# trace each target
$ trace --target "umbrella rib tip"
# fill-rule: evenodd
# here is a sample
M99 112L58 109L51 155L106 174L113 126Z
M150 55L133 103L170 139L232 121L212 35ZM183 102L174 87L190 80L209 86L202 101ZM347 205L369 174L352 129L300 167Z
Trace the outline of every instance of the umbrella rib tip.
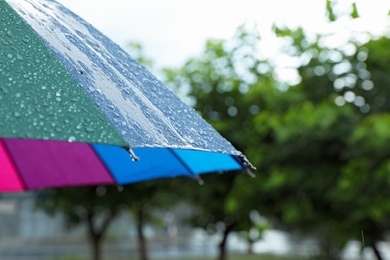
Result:
M244 168L244 169L248 169L250 168L252 170L256 170L257 168L245 157L237 157L239 158L239 162L241 163Z
M257 177L256 176L251 170L256 170L257 168L245 157L241 157L241 162L244 167L245 174L253 178Z
M256 176L250 169L246 168L245 170L245 174L253 178L257 177Z
M139 161L140 159L134 152L130 147L127 149L127 150L130 155L131 156L133 161Z
M204 185L204 181L203 180L200 176L200 175L197 174L195 175L194 176L199 185L203 186Z

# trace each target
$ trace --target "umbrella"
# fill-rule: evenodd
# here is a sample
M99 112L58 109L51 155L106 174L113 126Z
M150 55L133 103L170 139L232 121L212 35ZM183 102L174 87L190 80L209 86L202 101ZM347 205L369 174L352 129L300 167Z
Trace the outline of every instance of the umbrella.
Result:
M57 2L40 0L0 0L0 191L4 192L79 185L116 184L120 185L155 178L172 177L181 175L194 177L202 173L247 169L250 164L243 154L235 148L196 113L125 51L89 24Z

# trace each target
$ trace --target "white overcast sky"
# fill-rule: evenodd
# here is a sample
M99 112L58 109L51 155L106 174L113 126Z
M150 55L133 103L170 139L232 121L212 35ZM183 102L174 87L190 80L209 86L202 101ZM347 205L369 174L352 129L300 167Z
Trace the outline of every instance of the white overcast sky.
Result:
M255 22L259 28L263 41L269 41L270 54L273 45L272 38L268 33L273 23L276 22L292 26L301 25L312 31L319 31L323 26L325 19L325 0L274 0L270 1L260 0L199 0L195 1L177 0L145 0L141 1L127 0L57 0L90 23L114 41L123 47L129 42L138 42L142 44L147 57L151 58L158 66L166 67L171 66L176 67L181 65L188 57L197 55L202 51L205 41L211 38L221 38L226 39L232 37L237 27L246 22ZM387 14L390 9L390 0L356 0L359 13L361 18L357 26L363 29L369 28L375 31L382 30L386 24ZM343 5L350 6L353 0L339 0Z

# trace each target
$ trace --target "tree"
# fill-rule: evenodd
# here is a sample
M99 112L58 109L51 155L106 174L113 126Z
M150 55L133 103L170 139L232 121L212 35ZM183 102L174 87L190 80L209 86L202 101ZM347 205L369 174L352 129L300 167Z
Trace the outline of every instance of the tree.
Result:
M263 69L267 69L268 64L251 56L254 50L257 39L257 35L246 33L244 26L237 31L237 43L226 50L225 42L220 40L209 40L206 45L204 54L198 58L190 59L181 70L165 70L167 85L174 89L189 87L189 95L195 103L194 108L201 113L203 117L211 123L216 130L231 141L235 147L240 150L245 149L252 124L252 117L258 112L259 108L254 102L248 109L247 104L253 101L252 97L247 95L249 85L256 80L256 66L263 66ZM219 246L219 259L223 260L227 258L226 245L229 234L242 227L244 222L249 223L243 220L248 218L250 212L231 212L227 210L226 200L231 190L234 179L240 174L234 173L227 173L222 176L204 176L205 183L197 193L192 192L188 197L191 204L198 210L192 224L205 228L209 233L218 231L217 227L222 227L222 236ZM240 66L237 60L245 59L245 72Z
M121 193L121 190L113 186L89 186L87 187L52 189L39 192L37 197L36 204L37 207L52 215L56 214L60 214L64 216L68 226L72 227L81 224L85 224L87 228L87 235L91 248L91 260L102 260L102 243L107 230L110 224L120 212L123 208L123 204L126 202L124 197Z
M293 46L298 57L308 53L316 53L307 64L301 64L298 69L302 80L300 84L317 107L329 97L331 101L342 109L350 106L351 110L346 115L348 119L340 120L337 125L345 130L345 135L340 139L344 144L344 149L338 149L340 154L344 154L344 160L338 167L335 183L329 189L327 193L331 208L328 213L322 212L329 219L337 220L332 223L328 240L341 241L340 245L344 244L347 239L355 238L360 240L360 233L357 227L365 231L365 237L368 246L372 247L378 259L383 259L377 245L378 241L384 240L390 225L384 216L389 213L385 202L379 198L385 197L389 186L384 180L389 173L386 169L388 155L388 149L386 148L389 106L388 107L389 90L386 86L390 83L390 79L387 75L388 65L385 61L389 55L386 47L390 40L385 37L373 38L366 42L362 42L351 40L345 45L340 48L332 48L320 47L320 43L328 36L319 36L315 42L303 49L302 41L306 38L304 34L287 30L282 33L293 37ZM311 197L313 193L308 193ZM315 208L318 213L318 207Z
M202 228L209 234L221 234L220 242L218 244L218 260L227 260L227 241L230 234L234 231L243 226L243 224L248 223L241 218L241 214L231 213L228 210L225 205L227 196L230 192L233 181L237 174L236 172L230 172L228 173L223 173L223 176L215 174L208 174L202 175L202 186L192 180L182 180L178 184L176 191L181 200L192 208L192 214L186 221L193 226Z
M264 232L271 228L271 223L267 219L260 215L257 210L250 211L248 216L243 216L239 218L238 226L237 229L242 238L246 240L248 244L248 251L247 249L248 256L254 254L253 248L253 244L259 240L263 239Z
M147 222L158 222L155 215L156 211L161 210L167 210L173 207L180 202L180 198L176 194L178 193L174 190L179 186L180 178L174 180L170 179L152 180L145 182L136 183L128 185L125 187L123 195L128 198L126 203L130 210L136 221L139 258L141 260L149 260L147 245L147 240L144 234L144 227Z
M93 260L98 260L102 259L102 244L107 230L112 221L123 211L130 210L136 221L139 258L142 260L149 260L147 246L147 242L143 230L147 221L153 221L155 211L159 209L166 209L172 207L179 201L172 191L172 187L174 180L169 179L153 180L146 182L141 182L119 187L111 186L95 186L55 189L43 191L38 194L36 205L39 208L52 215L56 214L60 214L64 216L68 226L85 225L87 229L87 233L91 248L91 255Z
M354 31L349 41L337 47L325 45L333 35L307 35L302 28L292 29L275 26L275 33L286 40L285 54L297 60L296 68L299 80L292 85L275 76L275 65L259 56L256 50L258 34L242 26L232 41L209 40L203 56L188 61L181 71L167 71L168 82L174 87L187 85L195 107L221 133L230 140L252 160L259 172L254 180L239 176L233 180L234 186L221 201L219 207L229 206L229 214L236 212L249 212L254 209L273 221L274 225L292 232L315 238L322 247L322 252L327 259L338 258L343 247L349 239L360 238L361 228L365 230L366 241L374 250L378 259L383 259L375 244L383 239L389 228L385 217L389 212L385 200L388 189L388 149L386 145L388 138L389 88L388 47L389 39L385 37L371 38L363 43ZM327 1L327 8L330 21L338 22L338 14L333 11L334 2ZM354 18L359 18L354 4L351 13L346 14Z
M381 199L389 188L384 180L389 173L386 168L388 154L386 146L387 136L387 119L389 111L387 106L389 77L384 73L388 68L384 61L388 55L386 46L390 40L384 37L363 43L352 40L340 48L329 48L320 44L329 36L319 34L312 43L301 28L294 30L275 28L280 36L289 38L292 44L286 48L289 54L303 61L297 68L301 79L299 84L277 94L278 103L277 107L263 105L263 110L254 118L256 127L253 134L262 148L250 148L245 152L250 156L256 154L260 155L255 163L263 174L258 178L252 188L241 189L243 180L237 180L241 185L235 185L236 190L233 194L238 196L240 200L253 200L256 196L261 212L273 217L283 227L306 234L312 234L324 245L322 253L327 254L327 259L339 257L340 251L348 239L359 238L361 228L365 230L367 244L373 248L378 259L383 259L375 243L384 239L386 233L389 229L388 222L384 217L388 213L386 203ZM285 100L301 97L291 102L291 106L283 109Z

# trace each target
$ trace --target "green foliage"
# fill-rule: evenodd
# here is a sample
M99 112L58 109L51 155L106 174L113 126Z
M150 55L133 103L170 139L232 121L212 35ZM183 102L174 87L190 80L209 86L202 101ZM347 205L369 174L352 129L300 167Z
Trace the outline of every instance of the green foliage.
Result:
M355 19L360 17L359 16L357 9L357 7L355 1L352 5L352 8L351 17Z
M162 225L162 220L156 215L156 211L161 210L168 210L174 207L178 203L181 201L176 198L178 193L176 190L181 184L181 177L176 179L164 179L152 180L145 182L141 182L127 185L124 188L122 196L126 197L126 202L131 212L135 215L141 207L143 210L144 216L146 221L155 225Z
M264 94L263 101L273 103L272 98L268 99L269 91L273 91L271 69L271 65L264 60L259 60L256 56L259 37L256 33L256 28L250 28L243 26L238 29L233 41L228 43L221 40L209 40L206 44L204 53L201 57L189 60L181 70L165 70L168 84L174 88L182 86L190 86L189 95L196 101L194 106L208 122L209 121L222 135L227 137L237 149L244 149L249 141L250 132L253 126L253 119L260 109L257 98L261 97L260 93ZM188 188L187 199L196 209L192 222L194 225L202 227L210 233L221 231L220 227L225 230L234 226L235 230L247 231L255 226L248 216L250 212L235 210L235 206L244 202L236 203L232 201L227 201L235 179L241 175L233 172L224 174L223 176L213 175L202 176L205 183L202 187ZM257 78L259 69L269 76L267 77ZM250 88L254 83L259 88Z
M94 259L99 259L101 248L101 244L108 228L109 224L124 210L130 210L141 227L146 222L157 224L161 224L161 219L154 214L158 209L167 209L174 206L178 201L172 191L178 184L172 180L164 179L162 180L155 180L117 187L112 185L106 186L95 186L55 189L43 191L39 193L36 201L36 207L42 209L50 215L60 214L65 217L66 223L69 227L83 225L87 227L89 241L94 248L95 252Z
M333 11L333 5L334 1L330 0L326 0L326 5L327 15L330 22L334 22L336 19L336 17Z
M223 202L228 195L230 191L231 186L236 174L231 172L221 175L212 174L202 175L204 183L202 186L192 180L182 180L180 183L181 188L177 191L179 196L188 203L194 206L194 211L191 218L187 220L195 226L201 227L211 234L212 234L218 231L218 223L228 222L235 219L235 216L229 215L223 205Z
M141 64L149 68L150 69L153 65L153 61L145 56L143 49L141 44L136 42L131 42L127 44L127 49L131 56L135 59Z
M334 22L342 15L336 12L335 13L336 6L338 2L337 0L326 0L326 15L328 19L329 22ZM352 12L348 13L348 16L354 19L359 18L359 16L356 3L354 1L351 6L351 11Z
M71 227L79 224L84 221L89 213L93 214L98 218L111 210L116 215L121 209L125 202L125 200L121 198L121 193L116 186L92 186L88 187L80 187L45 190L37 194L36 207L44 210L49 214L53 215L58 214L64 214L67 224Z

